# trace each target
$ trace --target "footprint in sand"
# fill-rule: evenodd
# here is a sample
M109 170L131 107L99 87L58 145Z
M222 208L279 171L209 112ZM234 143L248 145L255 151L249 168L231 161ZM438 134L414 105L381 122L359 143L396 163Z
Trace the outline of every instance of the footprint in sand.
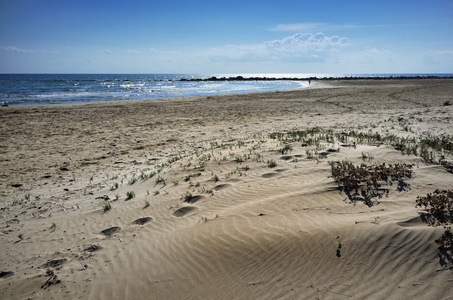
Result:
M111 227L101 231L101 234L105 235L105 236L109 237L114 234L120 231L122 229L119 227Z
M293 156L281 156L280 159L287 161L293 158Z
M84 250L84 251L92 253L98 251L102 249L102 247L98 245L91 245L87 246Z
M150 217L143 217L141 218L140 218L132 222L132 224L141 225L143 225L151 221L153 219Z
M270 173L266 173L261 176L264 178L270 178L274 177L278 175L278 173L272 172Z
M220 184L216 186L215 185L214 190L218 191L226 189L232 186L230 185L232 184Z
M183 207L175 211L173 214L176 217L182 217L195 213L198 209L199 208L188 206L184 207Z
M46 263L40 266L40 268L56 268L62 265L67 262L67 259L65 258L61 259L57 259L49 261Z
M193 195L195 196L186 197L184 201L184 202L192 204L195 203L200 200L204 198L204 196L200 195Z

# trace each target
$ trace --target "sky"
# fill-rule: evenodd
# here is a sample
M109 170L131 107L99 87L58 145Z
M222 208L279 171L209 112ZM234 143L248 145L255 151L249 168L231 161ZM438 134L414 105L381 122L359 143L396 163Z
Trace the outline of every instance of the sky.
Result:
M252 73L345 74L378 73L453 73L453 0L429 0L331 1L279 0L241 1L135 0L128 1L104 0L0 0L0 73L190 73L207 74Z

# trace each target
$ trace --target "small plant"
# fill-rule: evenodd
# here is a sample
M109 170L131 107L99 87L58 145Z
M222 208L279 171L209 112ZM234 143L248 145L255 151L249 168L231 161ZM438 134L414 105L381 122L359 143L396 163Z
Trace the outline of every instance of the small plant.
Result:
M26 201L30 201L31 195L30 194L26 194L24 198L25 198Z
M145 200L145 204L143 208L144 209L149 207L150 205L149 201L147 200Z
M156 184L160 184L162 183L165 187L166 183L166 182L164 178L160 176L159 175L156 179L155 184L158 185Z
M111 210L112 208L111 204L110 203L106 203L104 206L103 212L105 213Z
M287 144L284 147L278 151L283 155L286 155L287 153L292 151L293 149L293 147L291 145Z
M52 223L51 228L54 232L55 231L57 227L56 223Z
M160 191L156 190L155 192L154 190L154 195L156 196L160 194Z
M127 193L126 191L126 196L127 196L126 200L129 200L135 197L135 192L133 191L128 191Z
M370 161L375 158L374 157L372 154L366 152L362 152L362 160L365 161Z
M193 195L189 192L187 191L185 195L182 196L183 202L188 202L190 203L193 197Z
M117 183L116 183L111 187L111 191L113 191L119 188L119 184Z
M18 237L21 241L23 238L23 234L19 234Z
M267 164L269 168L273 168L277 166L277 164L275 160L269 160L268 159Z
M216 175L214 175L212 179L214 182L218 182L219 181L219 177Z

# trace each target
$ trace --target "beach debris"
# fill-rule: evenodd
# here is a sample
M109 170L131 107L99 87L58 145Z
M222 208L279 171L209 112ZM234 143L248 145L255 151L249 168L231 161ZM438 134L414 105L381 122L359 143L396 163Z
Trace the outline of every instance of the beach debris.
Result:
M97 197L94 199L98 200L98 199L106 201L110 200L109 196L108 195L104 195L102 196Z
M49 277L45 283L40 287L44 289L45 289L49 287L53 284L57 284L62 282L61 281L58 277L53 270L49 269L47 269L46 274L47 277Z

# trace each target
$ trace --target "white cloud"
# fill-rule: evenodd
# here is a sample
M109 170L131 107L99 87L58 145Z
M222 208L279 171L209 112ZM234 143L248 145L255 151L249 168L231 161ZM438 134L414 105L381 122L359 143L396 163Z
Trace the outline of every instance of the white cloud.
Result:
M322 30L338 30L343 29L360 28L365 26L361 26L353 24L333 24L321 22L314 22L310 23L299 23L279 24L275 26L270 28L271 31L280 31L287 32L285 31L294 32L312 32Z
M370 48L366 50L368 51L367 52L372 54L379 55L386 54L390 54L391 52L387 50L379 50L375 48Z
M138 54L141 52L133 49L126 49L126 53L127 52L131 54Z
M297 53L318 52L334 48L343 46L347 44L348 39L337 36L331 36L329 37L321 33L312 34L308 33L297 33L293 35L279 40L270 41L265 43L264 44L268 50L279 53L290 53L294 54Z
M154 53L163 54L183 54L179 51L166 51L158 50L154 48L150 48L150 51Z
M109 54L112 54L112 51L109 49L104 49L104 53L105 52Z
M446 55L453 55L453 50L439 50L437 51L433 51L431 52L435 54Z
M31 53L35 51L27 49L22 49L12 46L0 46L0 50L3 50L8 52L23 53Z
M312 33L296 33L296 34L277 40L267 41L260 44L248 45L228 45L221 48L213 48L208 55L214 60L243 60L252 61L275 60L315 61L319 61L336 52L340 48L348 44L348 38L334 35L335 36L327 36L322 33L310 34Z

